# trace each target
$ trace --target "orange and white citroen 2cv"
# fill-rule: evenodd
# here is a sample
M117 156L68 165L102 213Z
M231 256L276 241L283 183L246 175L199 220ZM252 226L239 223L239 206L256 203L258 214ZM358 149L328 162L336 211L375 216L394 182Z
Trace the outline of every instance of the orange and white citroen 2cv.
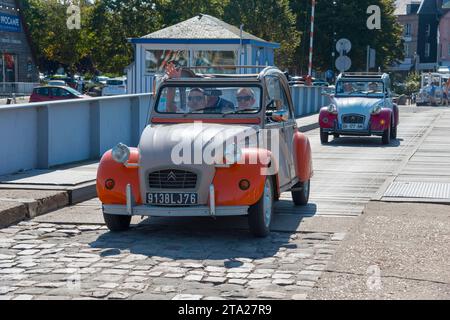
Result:
M199 217L248 216L249 229L256 237L265 237L270 233L274 211L274 204L283 192L291 192L294 205L305 205L309 202L310 183L313 173L311 148L308 138L299 131L295 120L293 104L287 79L284 73L273 67L266 67L260 74L225 75L196 73L189 69L181 70L178 78L166 77L159 85L149 115L149 122L142 134L138 148L133 148L120 144L105 153L99 165L97 177L97 191L102 204L105 223L112 232L128 230L132 216L157 217Z

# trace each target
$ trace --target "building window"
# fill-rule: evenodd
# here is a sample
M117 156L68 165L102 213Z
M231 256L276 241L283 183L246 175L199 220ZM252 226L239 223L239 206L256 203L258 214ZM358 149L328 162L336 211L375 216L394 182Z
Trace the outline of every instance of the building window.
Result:
M409 45L410 44L406 43L404 45L404 51L405 57L408 57L410 55L409 50Z
M166 65L170 62L175 62L179 66L184 67L188 67L189 61L189 50L146 50L145 59L145 69L147 74L151 74L164 73Z
M430 43L426 43L425 46L425 57L430 57Z
M426 36L429 37L431 33L431 26L432 25L428 24L426 26Z
M411 24L406 24L405 27L404 32L405 36L409 37L410 35L411 37Z
M16 82L17 80L17 56L12 54L4 53L6 54L0 55L0 82Z
M219 68L213 66L237 66L237 59L238 55L236 51L194 51L193 56L193 67L213 67L211 68L199 69L198 68L199 72L212 73L235 73L237 69Z

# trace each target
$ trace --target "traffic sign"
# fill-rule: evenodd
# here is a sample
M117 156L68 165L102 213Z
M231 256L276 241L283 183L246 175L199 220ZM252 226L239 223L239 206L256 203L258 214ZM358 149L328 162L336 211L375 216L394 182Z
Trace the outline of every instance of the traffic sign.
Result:
M343 39L338 40L336 44L336 50L342 55L351 51L352 47L352 46L351 42L347 39L343 38Z
M341 56L336 59L336 70L337 68L340 72L344 72L350 69L352 64L351 60L349 57L345 56Z

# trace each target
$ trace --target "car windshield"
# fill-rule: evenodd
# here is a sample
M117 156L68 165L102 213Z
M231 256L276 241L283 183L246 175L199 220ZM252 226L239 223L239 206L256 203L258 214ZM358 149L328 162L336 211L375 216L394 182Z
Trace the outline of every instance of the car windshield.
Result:
M383 95L384 91L384 87L383 82L379 81L338 81L336 88L336 96L364 96L362 97L369 96L374 96L378 97Z
M81 96L82 94L76 90L70 87L66 87L65 90L66 90L72 94L76 96Z
M224 115L229 114L253 114L258 113L261 107L261 88L253 86L226 86L208 87L204 86L177 86L163 87L160 91L158 102L155 107L157 113L186 114L220 114Z

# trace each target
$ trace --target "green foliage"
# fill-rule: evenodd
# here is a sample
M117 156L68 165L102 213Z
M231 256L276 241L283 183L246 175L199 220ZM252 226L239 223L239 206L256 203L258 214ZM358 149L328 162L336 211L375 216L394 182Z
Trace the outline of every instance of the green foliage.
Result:
M366 71L366 54L368 45L375 49L377 54L376 65L383 69L394 61L403 59L402 30L393 13L395 7L394 0L318 0L316 6L314 48L314 68L323 71L334 68L335 59L339 56L335 48L335 41L345 37L352 42L352 50L348 55L352 61L352 71ZM311 0L291 0L291 7L297 14L297 30L304 31L305 35L301 46L297 52L296 62L304 71L307 65L309 48L309 40ZM371 16L365 12L370 5L378 5L381 9L381 30L368 30L367 25L367 19ZM331 56L335 51L335 57Z
M94 74L99 70L106 73L123 74L124 70L133 60L133 48L126 39L140 37L180 22L202 13L214 16L238 27L244 23L244 30L268 41L280 43L282 48L275 52L276 65L282 68L298 69L307 65L309 45L310 0L122 0L84 0L74 1L81 7L81 30L69 30L66 25L68 16L66 10L71 0L21 0L22 7L41 70L56 69L60 64L71 71L88 72ZM346 37L352 41L353 48L350 54L353 64L352 70L364 70L366 61L366 48L368 44L377 51L377 65L383 68L402 56L401 29L393 16L394 0L336 0L336 6L332 6L333 0L318 0L316 10L315 48L314 53L314 68L320 71L328 70L334 63L331 54L334 49L333 33L337 32L335 39ZM368 30L366 26L368 16L366 12L367 6L376 4L382 8L382 30Z
M410 95L419 91L420 89L421 81L421 77L419 73L410 73L406 79L405 84L406 91L405 93L409 95Z

